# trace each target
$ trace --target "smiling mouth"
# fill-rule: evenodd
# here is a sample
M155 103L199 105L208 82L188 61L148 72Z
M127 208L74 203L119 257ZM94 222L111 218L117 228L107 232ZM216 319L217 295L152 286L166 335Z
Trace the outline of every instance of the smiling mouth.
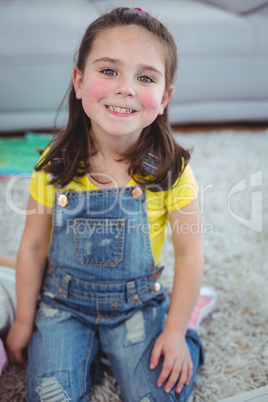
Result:
M134 111L136 110L124 108L112 106L107 105L106 108L109 110L120 113L129 114L136 112Z

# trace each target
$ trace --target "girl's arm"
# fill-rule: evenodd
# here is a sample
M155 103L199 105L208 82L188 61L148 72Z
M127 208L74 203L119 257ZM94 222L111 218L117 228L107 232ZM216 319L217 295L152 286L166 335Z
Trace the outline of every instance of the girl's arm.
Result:
M36 308L37 299L41 286L46 265L49 239L50 237L52 218L52 210L48 208L42 207L42 213L38 212L38 204L30 195L27 208L28 212L25 227L21 241L17 259L16 270L16 282L17 304L16 318L8 334L6 342L8 354L10 360L18 363L23 363L27 360L25 354L31 340Z
M175 266L174 281L171 302L164 330L157 340L151 356L151 369L157 366L160 356L164 354L163 368L157 383L160 387L169 376L165 389L168 393L178 380L176 387L176 392L180 392L183 386L188 384L192 376L192 364L190 354L185 339L186 330L193 310L198 297L202 281L204 260L203 255L203 248L201 218L197 199L180 210L171 212L170 216L170 220L175 257Z
M172 295L172 300L170 305L168 317L166 323L166 327L179 330L185 335L190 318L198 297L203 277L204 261L201 219L198 202L199 201L195 200L181 210L175 211L170 214L170 220L175 257L175 266L174 281Z

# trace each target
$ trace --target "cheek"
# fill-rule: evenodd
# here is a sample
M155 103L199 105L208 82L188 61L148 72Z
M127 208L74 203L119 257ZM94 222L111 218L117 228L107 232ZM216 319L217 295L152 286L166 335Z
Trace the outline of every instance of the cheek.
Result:
M83 92L87 99L95 100L96 101L100 100L107 95L108 91L108 85L105 81L101 80L97 81L95 81L87 85Z
M155 91L147 91L149 92L144 93L142 98L142 102L145 109L149 112L154 112L158 114L161 102L161 98L159 94L154 92Z

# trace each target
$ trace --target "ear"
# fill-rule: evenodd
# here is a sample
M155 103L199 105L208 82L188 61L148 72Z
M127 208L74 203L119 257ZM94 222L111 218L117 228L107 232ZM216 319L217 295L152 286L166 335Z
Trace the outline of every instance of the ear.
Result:
M82 73L76 66L73 70L73 74L72 76L74 88L76 94L76 98L79 99L83 98L82 97Z
M173 92L174 87L173 86L169 88L164 94L162 98L159 114L160 115L162 115L164 112L164 110L168 103L170 99Z

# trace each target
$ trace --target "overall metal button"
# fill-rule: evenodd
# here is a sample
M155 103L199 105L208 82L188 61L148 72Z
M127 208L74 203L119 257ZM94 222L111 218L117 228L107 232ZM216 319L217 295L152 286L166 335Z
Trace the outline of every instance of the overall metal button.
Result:
M161 287L161 284L159 282L155 282L154 289L156 292L160 291Z
M132 190L132 194L134 198L140 198L142 195L142 189L140 187L136 187Z

